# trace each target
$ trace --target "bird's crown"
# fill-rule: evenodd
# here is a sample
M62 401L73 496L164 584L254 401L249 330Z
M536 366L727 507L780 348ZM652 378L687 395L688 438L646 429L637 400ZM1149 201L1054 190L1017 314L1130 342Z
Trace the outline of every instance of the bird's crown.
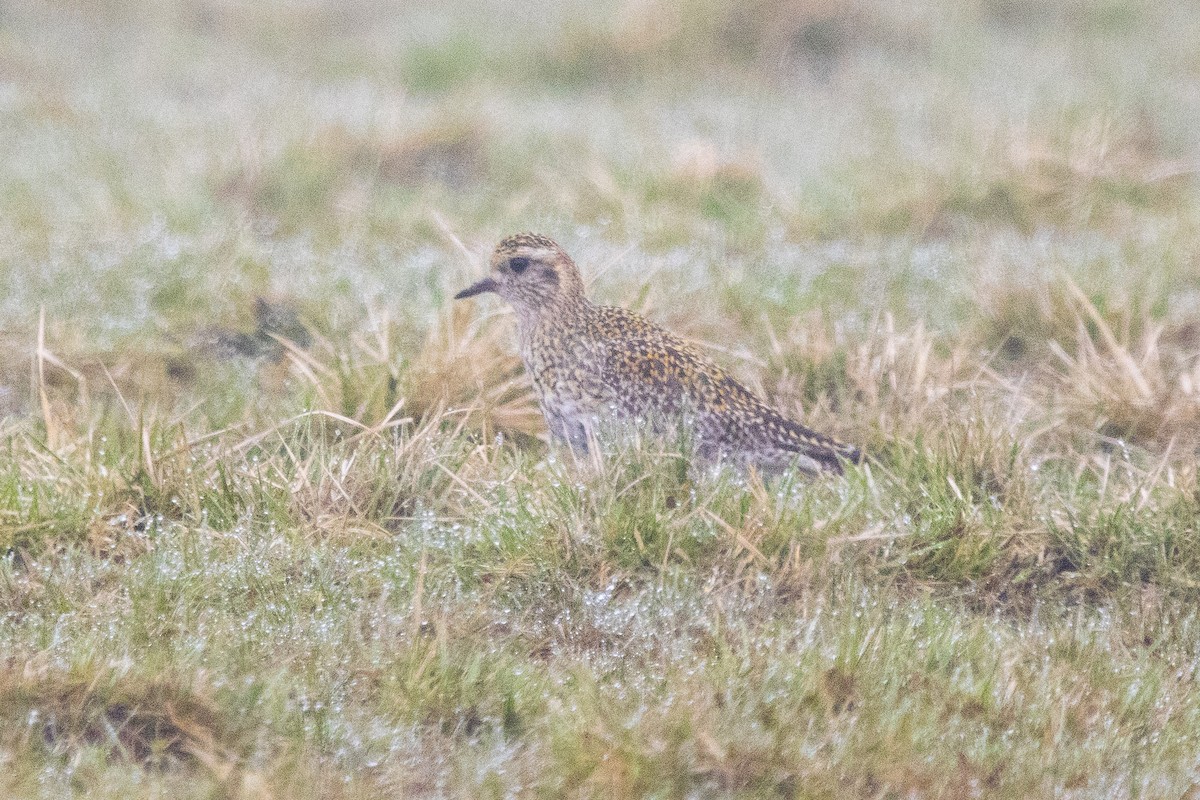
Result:
M537 249L551 251L563 252L561 247L551 238L543 235L530 232L522 232L507 237L499 242L494 249L493 258L499 255L509 255L524 249Z

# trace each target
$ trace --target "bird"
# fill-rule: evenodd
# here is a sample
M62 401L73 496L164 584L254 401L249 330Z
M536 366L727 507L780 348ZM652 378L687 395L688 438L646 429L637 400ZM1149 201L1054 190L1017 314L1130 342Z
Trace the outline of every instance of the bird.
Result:
M679 336L625 308L597 305L587 298L580 270L564 249L550 237L534 233L521 233L502 239L489 258L489 275L453 296L455 301L493 292L509 303L516 313L519 351L552 435L583 453L606 432L622 424L655 426L675 420L694 437L697 455L709 462L725 461L774 475L794 466L807 473L842 473L844 464L862 462L861 450L785 417Z

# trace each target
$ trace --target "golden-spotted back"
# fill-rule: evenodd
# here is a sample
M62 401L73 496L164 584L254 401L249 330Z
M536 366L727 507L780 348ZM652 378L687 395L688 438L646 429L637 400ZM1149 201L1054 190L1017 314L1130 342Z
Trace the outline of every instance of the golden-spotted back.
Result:
M860 461L858 449L814 431L779 414L721 368L675 335L626 309L597 306L587 300L578 267L556 242L544 236L525 232L502 240L491 254L489 276L456 295L456 299L493 291L508 301L517 313L520 351L552 433L581 449L604 423L617 420L668 419L687 415L693 424L700 454L711 459L724 458L774 472L793 465L809 471L841 471L843 461Z

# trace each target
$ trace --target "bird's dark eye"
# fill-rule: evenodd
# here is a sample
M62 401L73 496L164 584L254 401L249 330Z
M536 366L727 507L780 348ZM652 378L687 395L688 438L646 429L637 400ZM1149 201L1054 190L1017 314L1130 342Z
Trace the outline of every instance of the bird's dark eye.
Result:
M515 274L520 274L528 268L530 263L529 259L524 257L515 257L509 260L509 269Z

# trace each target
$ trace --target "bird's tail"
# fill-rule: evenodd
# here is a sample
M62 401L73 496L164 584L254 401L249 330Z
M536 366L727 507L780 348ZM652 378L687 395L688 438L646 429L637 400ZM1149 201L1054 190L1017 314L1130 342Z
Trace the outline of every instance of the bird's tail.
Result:
M816 462L824 469L838 474L842 473L844 463L861 464L864 459L863 451L855 446L817 432L801 424L780 416L776 424L785 432L781 444L785 450L801 455Z

